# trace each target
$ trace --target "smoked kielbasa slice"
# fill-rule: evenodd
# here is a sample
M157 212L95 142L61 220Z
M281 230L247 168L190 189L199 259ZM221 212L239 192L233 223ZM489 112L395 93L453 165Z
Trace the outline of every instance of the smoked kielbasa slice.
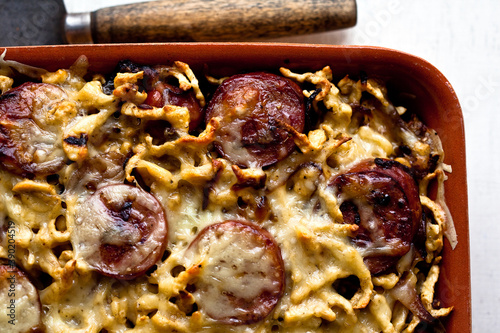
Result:
M211 225L202 230L189 247L186 255L195 267L199 268L194 285L195 289L193 293L199 307L207 316L221 323L236 325L255 323L265 318L274 308L283 294L285 282L284 266L279 247L270 234L266 230L248 222L228 220L223 222Z
M406 167L395 161L377 158L373 160L363 161L347 172L336 176L330 184L334 187L345 223L355 224L359 227L352 241L359 246L365 263L373 275L385 271L396 263L398 259L409 251L420 221L422 212L417 184Z
M67 98L66 93L58 87L50 84L28 82L12 89L0 96L0 163L8 170L19 175L32 178L37 175L47 175L56 172L63 167L65 155L62 146L61 138L57 136L62 132L61 124L51 121L56 105Z
M270 73L257 72L232 76L224 81L216 90L206 109L206 122L217 116L220 120L220 127L216 134L215 146L219 153L236 165L247 166L265 166L270 165L287 157L293 150L295 146L294 140L285 127L290 126L299 132L303 132L305 120L305 109L303 96L300 87L288 79Z
M168 229L166 216L162 207L155 197L140 188L124 184L102 186L82 204L77 216L74 241L78 257L85 259L90 266L105 275L123 279L131 279L144 273L157 262L162 255L166 246Z
M166 105L172 105L184 107L188 109L190 116L189 131L195 130L201 123L203 119L203 110L193 90L185 91L178 87L177 87L161 81L155 84L154 89L147 91L148 96L144 104L156 107L162 107Z

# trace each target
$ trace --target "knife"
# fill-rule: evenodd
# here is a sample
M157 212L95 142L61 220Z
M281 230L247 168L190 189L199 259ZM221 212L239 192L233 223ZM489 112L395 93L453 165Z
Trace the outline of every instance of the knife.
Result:
M65 17L64 30L66 42L83 44L90 43L144 42L201 41L237 41L321 32L355 26L357 18L356 0L202 0L169 0L167 1L151 1L120 5L76 13L68 12ZM64 0L68 9L68 0Z

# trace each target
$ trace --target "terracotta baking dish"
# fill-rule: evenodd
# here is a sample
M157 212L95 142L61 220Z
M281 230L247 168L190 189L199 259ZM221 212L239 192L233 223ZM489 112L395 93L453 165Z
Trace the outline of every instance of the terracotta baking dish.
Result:
M347 74L356 75L362 70L370 76L378 76L386 79L389 88L396 101L416 112L425 123L436 130L441 137L445 152L445 162L452 166L453 170L445 184L447 201L453 216L458 236L458 245L453 251L447 241L443 253L444 258L437 296L443 306L454 305L454 312L444 321L448 332L471 333L471 312L470 267L468 224L468 207L466 177L464 125L460 104L449 82L437 69L423 59L404 53L388 49L375 47L286 44L206 43L189 43L185 44L144 44L72 45L7 48L6 59L54 70L61 68L67 68L82 54L86 55L90 62L92 72L110 72L119 60L126 59L141 63L150 64L164 63L175 60L180 60L189 64L199 75L203 75L204 66L207 65L211 75L226 75L242 71L259 70L275 70L281 66L301 70L317 70L329 64L338 80Z

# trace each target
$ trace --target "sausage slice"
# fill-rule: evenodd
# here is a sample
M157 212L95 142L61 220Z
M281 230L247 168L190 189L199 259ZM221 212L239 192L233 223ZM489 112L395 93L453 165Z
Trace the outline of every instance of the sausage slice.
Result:
M384 271L394 265L398 259L410 250L411 244L418 227L422 212L417 184L407 168L399 163L391 160L377 158L377 159L364 161L357 165L346 173L336 176L331 182L337 195L345 223L355 224L360 227L352 241L359 246L364 257L364 261L373 275Z
M78 257L85 259L90 266L105 275L123 279L131 279L144 273L157 262L163 253L167 240L167 221L162 207L156 198L138 187L124 184L102 186L82 205L77 215L75 232L76 236L74 240Z
M203 110L193 90L185 91L178 87L160 81L153 88L147 92L148 96L144 103L145 104L156 107L162 107L166 105L172 105L184 107L188 109L190 116L189 131L195 130L201 123L203 119Z
M255 323L263 319L273 310L283 293L285 283L284 266L279 247L272 237L266 230L247 222L230 220L209 226L202 230L188 248L188 255L200 270L194 285L196 289L193 294L200 309L213 319L222 323L235 325Z
M291 126L298 132L302 132L304 128L305 116L305 108L302 92L298 85L288 79L269 73L256 72L247 74L235 75L225 80L217 89L207 107L206 118L207 123L213 117L220 117L220 127L216 134L215 146L220 154L235 164L243 166L267 166L284 159L292 152L295 146L293 139L283 124Z
M46 175L57 172L64 164L65 155L58 135L63 129L50 122L50 112L61 102L67 98L66 93L58 87L50 84L27 82L7 92L0 96L0 162L5 168L14 173L22 176L31 178L37 175Z

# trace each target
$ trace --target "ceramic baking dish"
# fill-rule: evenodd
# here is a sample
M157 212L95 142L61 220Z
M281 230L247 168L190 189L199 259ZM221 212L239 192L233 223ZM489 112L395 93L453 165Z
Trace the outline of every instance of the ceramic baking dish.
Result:
M376 47L352 46L330 46L322 45L247 43L188 43L184 44L131 44L46 46L7 48L6 59L54 70L68 67L82 54L89 58L91 72L110 72L119 60L126 59L145 64L158 64L178 60L188 63L197 73L203 73L204 66L208 66L212 75L225 75L243 71L264 70L275 70L281 66L299 70L317 70L327 65L331 67L336 78L340 79L347 74L357 75L362 70L370 76L377 76L386 79L389 90L406 107L416 112L425 123L437 131L443 143L445 154L445 161L453 170L445 184L447 202L453 217L458 237L458 244L453 251L447 241L443 253L444 259L436 297L444 307L454 305L454 311L444 322L448 333L458 332L463 333L471 332L471 306L467 192L464 125L460 104L450 83L433 65L418 57L394 50Z

